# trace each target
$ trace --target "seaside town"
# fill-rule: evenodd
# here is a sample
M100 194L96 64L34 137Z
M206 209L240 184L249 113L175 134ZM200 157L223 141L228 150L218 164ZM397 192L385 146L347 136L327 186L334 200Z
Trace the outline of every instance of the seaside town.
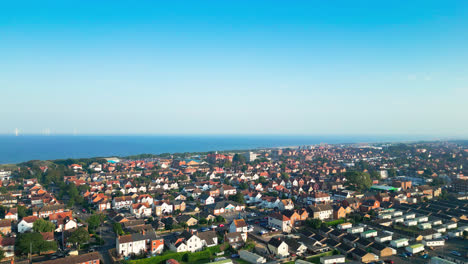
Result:
M184 264L191 263L233 264L288 263L306 264L313 263L468 263L468 143L463 141L414 143L322 145L203 153L145 154L127 157L114 157L44 161L35 160L14 165L0 165L0 263L88 264L111 263L145 264L150 263Z

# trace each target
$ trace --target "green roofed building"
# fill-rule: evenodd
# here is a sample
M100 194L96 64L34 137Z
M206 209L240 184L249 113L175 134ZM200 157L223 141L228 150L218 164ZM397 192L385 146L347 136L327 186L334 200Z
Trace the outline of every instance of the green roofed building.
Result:
M380 185L373 185L372 184L371 189L382 191L399 191L400 188L392 187L394 186Z

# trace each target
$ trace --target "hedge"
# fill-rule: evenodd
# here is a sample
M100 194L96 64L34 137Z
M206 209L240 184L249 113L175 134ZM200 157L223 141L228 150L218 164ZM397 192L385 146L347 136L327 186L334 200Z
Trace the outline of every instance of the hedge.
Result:
M345 222L345 219L339 219L331 221L324 223L328 226L335 226L337 225Z
M180 262L182 261L184 257L187 253L185 252L179 252L181 253L173 252L168 252L161 255L149 258L140 259L128 261L131 263L136 264L158 264L163 263L167 260L170 259L174 259Z
M134 260L130 260L129 263L134 264L160 264L164 263L167 259L174 259L180 262L195 262L201 260L208 260L216 253L221 252L220 248L221 244L213 247L209 247L202 251L192 253L188 252L184 252L176 253L178 252L169 251L157 256L149 258Z
M194 262L200 260L210 259L211 255L210 251L206 250L202 251L193 253L187 254L186 261L189 262Z

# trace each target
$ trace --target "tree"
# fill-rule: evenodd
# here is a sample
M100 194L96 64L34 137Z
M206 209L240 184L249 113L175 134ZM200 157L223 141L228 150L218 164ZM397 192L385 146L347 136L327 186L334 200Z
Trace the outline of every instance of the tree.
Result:
M18 206L17 209L18 217L21 218L31 215L31 209L27 209L26 207L22 206Z
M88 232L85 227L80 227L72 233L68 240L68 242L72 243L78 246L78 248L79 250L81 245L89 242L90 237Z
M114 223L113 226L113 231L117 234L115 235L119 235L119 236L124 234L124 232L120 223Z
M40 218L33 223L33 230L36 232L52 232L54 231L56 227L55 224L49 221Z
M94 232L101 224L104 221L105 217L103 214L95 214L91 216L90 216L87 221L88 223L88 227L90 231L90 232Z
M0 261L4 259L5 257L5 253L3 249L0 249Z
M317 229L321 227L322 223L323 222L319 219L308 219L307 221L306 219L306 224L311 227L315 229Z
M367 189L372 185L372 181L369 174L368 173L353 171L349 171L345 173L345 176L349 184L353 186L358 190L361 191Z
M234 195L229 196L229 199L240 204L245 204L245 200L244 197L241 192L238 192Z
M38 253L45 252L51 250L57 250L57 245L55 241L45 241L40 233L34 232L30 233L19 234L16 240L15 250L19 252L19 253L23 255L27 255L31 250L33 254Z
M245 157L242 155L236 153L233 157L233 161L232 162L236 164L244 164L246 161Z

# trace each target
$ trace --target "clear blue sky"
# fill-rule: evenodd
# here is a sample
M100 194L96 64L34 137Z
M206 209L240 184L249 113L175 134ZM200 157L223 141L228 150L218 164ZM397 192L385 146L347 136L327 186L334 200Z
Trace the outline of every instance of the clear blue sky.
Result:
M468 1L398 1L219 1L3 1L0 6L0 133L12 133L16 127L23 133L39 133L48 127L54 133L109 134L165 134L169 133L236 134L423 134L439 136L468 136Z

